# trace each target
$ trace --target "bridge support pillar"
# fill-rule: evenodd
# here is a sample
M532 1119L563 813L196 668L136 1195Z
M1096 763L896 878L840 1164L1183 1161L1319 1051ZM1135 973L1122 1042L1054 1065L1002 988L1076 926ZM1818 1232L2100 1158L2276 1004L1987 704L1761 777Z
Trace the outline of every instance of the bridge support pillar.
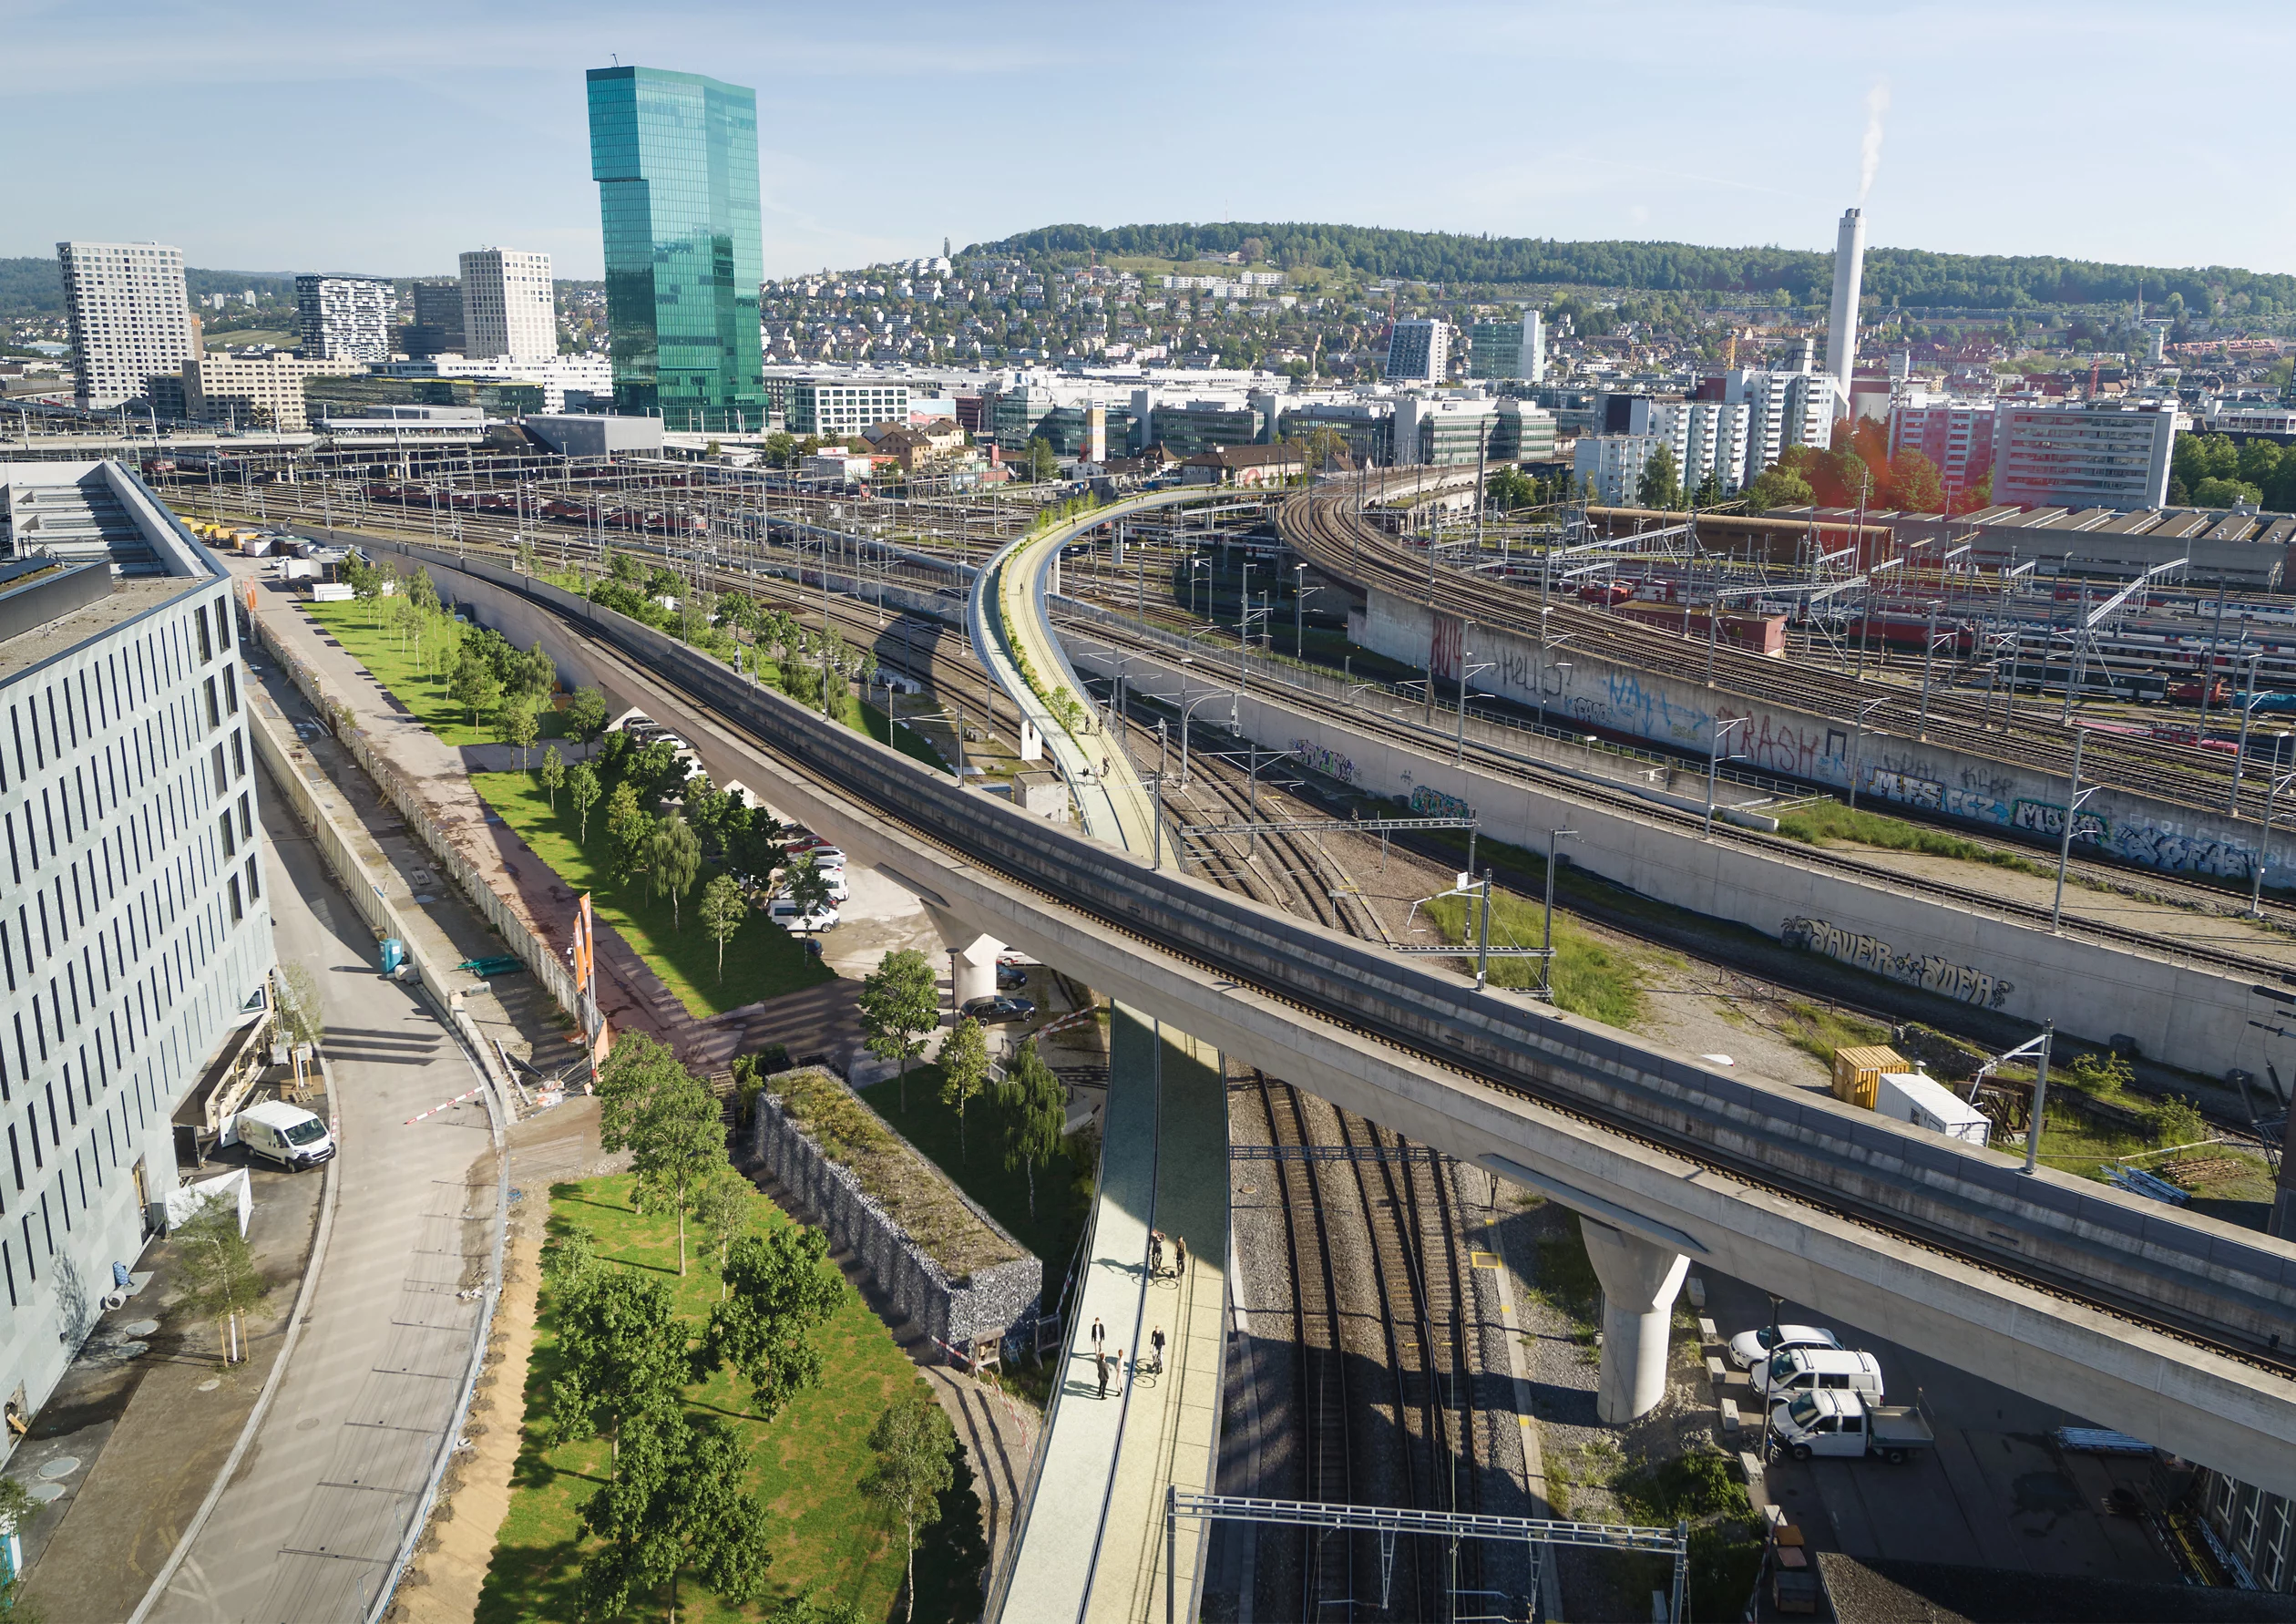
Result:
M939 933L952 970L952 1009L959 1009L969 1000L996 992L996 963L1006 944L969 926L941 910L928 906L926 910Z
M1665 1398L1672 1307L1688 1267L1687 1257L1582 1215L1581 1227L1587 1253L1602 1289L1604 1300L1597 1414L1604 1424L1624 1424L1651 1411Z

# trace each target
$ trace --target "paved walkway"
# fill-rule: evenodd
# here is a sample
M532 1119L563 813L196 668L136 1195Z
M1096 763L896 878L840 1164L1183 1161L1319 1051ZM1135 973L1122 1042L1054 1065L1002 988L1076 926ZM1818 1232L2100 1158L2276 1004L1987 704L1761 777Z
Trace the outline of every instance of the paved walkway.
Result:
M348 1619L362 1619L385 1579L458 1399L482 1303L460 1295L483 1280L495 1210L493 1140L484 1103L474 1100L410 1125L407 1119L478 1084L477 1070L415 992L374 974L371 932L331 881L274 789L263 797L280 958L315 969L329 1030L341 1124L339 1219L294 1358L249 1454L150 1616L156 1620Z

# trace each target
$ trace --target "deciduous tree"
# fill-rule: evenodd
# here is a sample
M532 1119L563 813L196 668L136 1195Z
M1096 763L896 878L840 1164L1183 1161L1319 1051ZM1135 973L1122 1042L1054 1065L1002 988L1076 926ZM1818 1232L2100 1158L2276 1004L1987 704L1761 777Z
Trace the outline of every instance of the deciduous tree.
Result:
M627 778L616 786L608 805L607 822L611 869L619 884L629 885L646 871L654 828L654 818L641 808L635 787Z
M1031 1219L1035 1218L1033 1172L1060 1153L1067 1107L1066 1090L1042 1059L1033 1040L1022 1045L1010 1059L996 1099L1002 1125L1006 1167L1019 1166L1025 1168Z
M705 886L698 912L704 930L718 948L718 975L722 982L725 944L736 934L750 911L749 900L739 881L729 874L718 874Z
M579 838L581 844L587 844L587 818L590 809L601 797L602 789L598 775L589 761L576 764L568 776L567 783L570 802L578 813Z
M868 1442L876 1458L860 1481L862 1492L904 1522L910 1620L914 1620L915 1555L920 1530L938 1517L938 1496L954 1481L950 1455L955 1441L953 1425L932 1396L923 1391L912 1391L895 1403L874 1425Z
M770 1422L794 1395L820 1380L825 1357L813 1337L844 1302L846 1288L841 1276L826 1263L827 1239L819 1229L785 1223L763 1235L746 1234L730 1241L722 1269L727 1294L713 1309L692 1362L695 1380L729 1365L752 1384L751 1413Z
M190 1218L176 1228L171 1238L181 1258L186 1306L218 1323L220 1350L226 1365L246 1358L240 1318L261 1303L270 1292L241 1229L237 1198L226 1194L208 1197Z
M661 820L654 828L649 846L648 863L649 883L657 898L666 894L673 904L673 930L682 929L681 908L682 895L691 889L699 871L701 858L700 840L690 825L674 814Z
M638 1203L642 1207L671 1206L679 1215L679 1275L686 1271L686 1218L696 1189L716 1167L725 1165L724 1135L720 1103L671 1050L641 1032L620 1034L599 1076L600 1146L608 1154L630 1149Z
M942 1100L957 1107L960 1120L960 1158L966 1158L966 1108L970 1099L979 1093L987 1078L989 1063L984 1030L979 1023L970 1018L960 1019L945 1038L938 1060L943 1078Z
M527 702L527 694L518 694L510 696L501 707L497 721L499 742L518 751L520 771L527 770L528 752L538 735L538 722L536 714Z
M540 781L548 798L548 805L553 816L555 811L555 794L567 784L567 773L563 760L557 746L553 745L548 747L540 770Z
M772 1559L768 1515L747 1488L752 1455L731 1428L713 1416L692 1416L667 1405L633 1415L625 1427L622 1455L615 1478L582 1505L582 1526L605 1543L582 1563L581 1598L586 1617L615 1618L669 1585L671 1620L677 1619L678 1581L689 1570L719 1597L740 1605L758 1597L765 1587Z
M603 729L607 716L605 701L600 689L585 686L577 689L569 701L565 713L568 730L587 745L593 743Z
M599 1263L592 1258L578 1267L561 1267L551 1280L551 1311L561 1372L551 1385L548 1436L557 1444L605 1435L610 1443L610 1470L619 1475L624 1431L634 1416L675 1407L688 1369L687 1335L664 1282L651 1275Z
M867 1048L880 1059L897 1060L900 1064L902 1110L906 1112L905 1083L907 1063L922 1051L924 1038L938 1023L938 986L934 966L919 950L900 948L883 956L878 970L864 979L857 1000Z

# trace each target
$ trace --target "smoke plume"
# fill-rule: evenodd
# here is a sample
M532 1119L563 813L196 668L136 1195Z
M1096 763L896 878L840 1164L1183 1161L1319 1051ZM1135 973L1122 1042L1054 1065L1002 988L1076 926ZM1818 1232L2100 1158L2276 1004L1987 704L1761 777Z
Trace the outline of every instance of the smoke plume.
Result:
M1884 119L1890 107L1891 94L1887 81L1878 81L1864 98L1868 116L1861 146L1861 164L1859 200L1862 207L1876 177L1881 158L1884 128Z

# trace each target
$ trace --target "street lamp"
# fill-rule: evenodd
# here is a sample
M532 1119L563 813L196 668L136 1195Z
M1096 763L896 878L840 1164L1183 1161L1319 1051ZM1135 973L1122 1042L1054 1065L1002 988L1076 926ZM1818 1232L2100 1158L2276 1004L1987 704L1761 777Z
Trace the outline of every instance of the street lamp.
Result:
M1886 703L1886 699L1879 698L1861 704L1855 713L1852 750L1850 766L1849 810L1854 814L1861 771L1862 734L1866 719L1876 708Z
M1191 618L1197 618L1196 580L1199 570L1208 574L1211 569L1211 562L1209 559L1199 556L1191 560L1188 570L1191 599ZM1208 608L1203 617L1209 622Z
M1714 729L1710 743L1707 789L1702 837L1710 838L1716 803L1716 783L1723 740L1734 730L1747 725L1750 718L1740 717L1728 720Z

